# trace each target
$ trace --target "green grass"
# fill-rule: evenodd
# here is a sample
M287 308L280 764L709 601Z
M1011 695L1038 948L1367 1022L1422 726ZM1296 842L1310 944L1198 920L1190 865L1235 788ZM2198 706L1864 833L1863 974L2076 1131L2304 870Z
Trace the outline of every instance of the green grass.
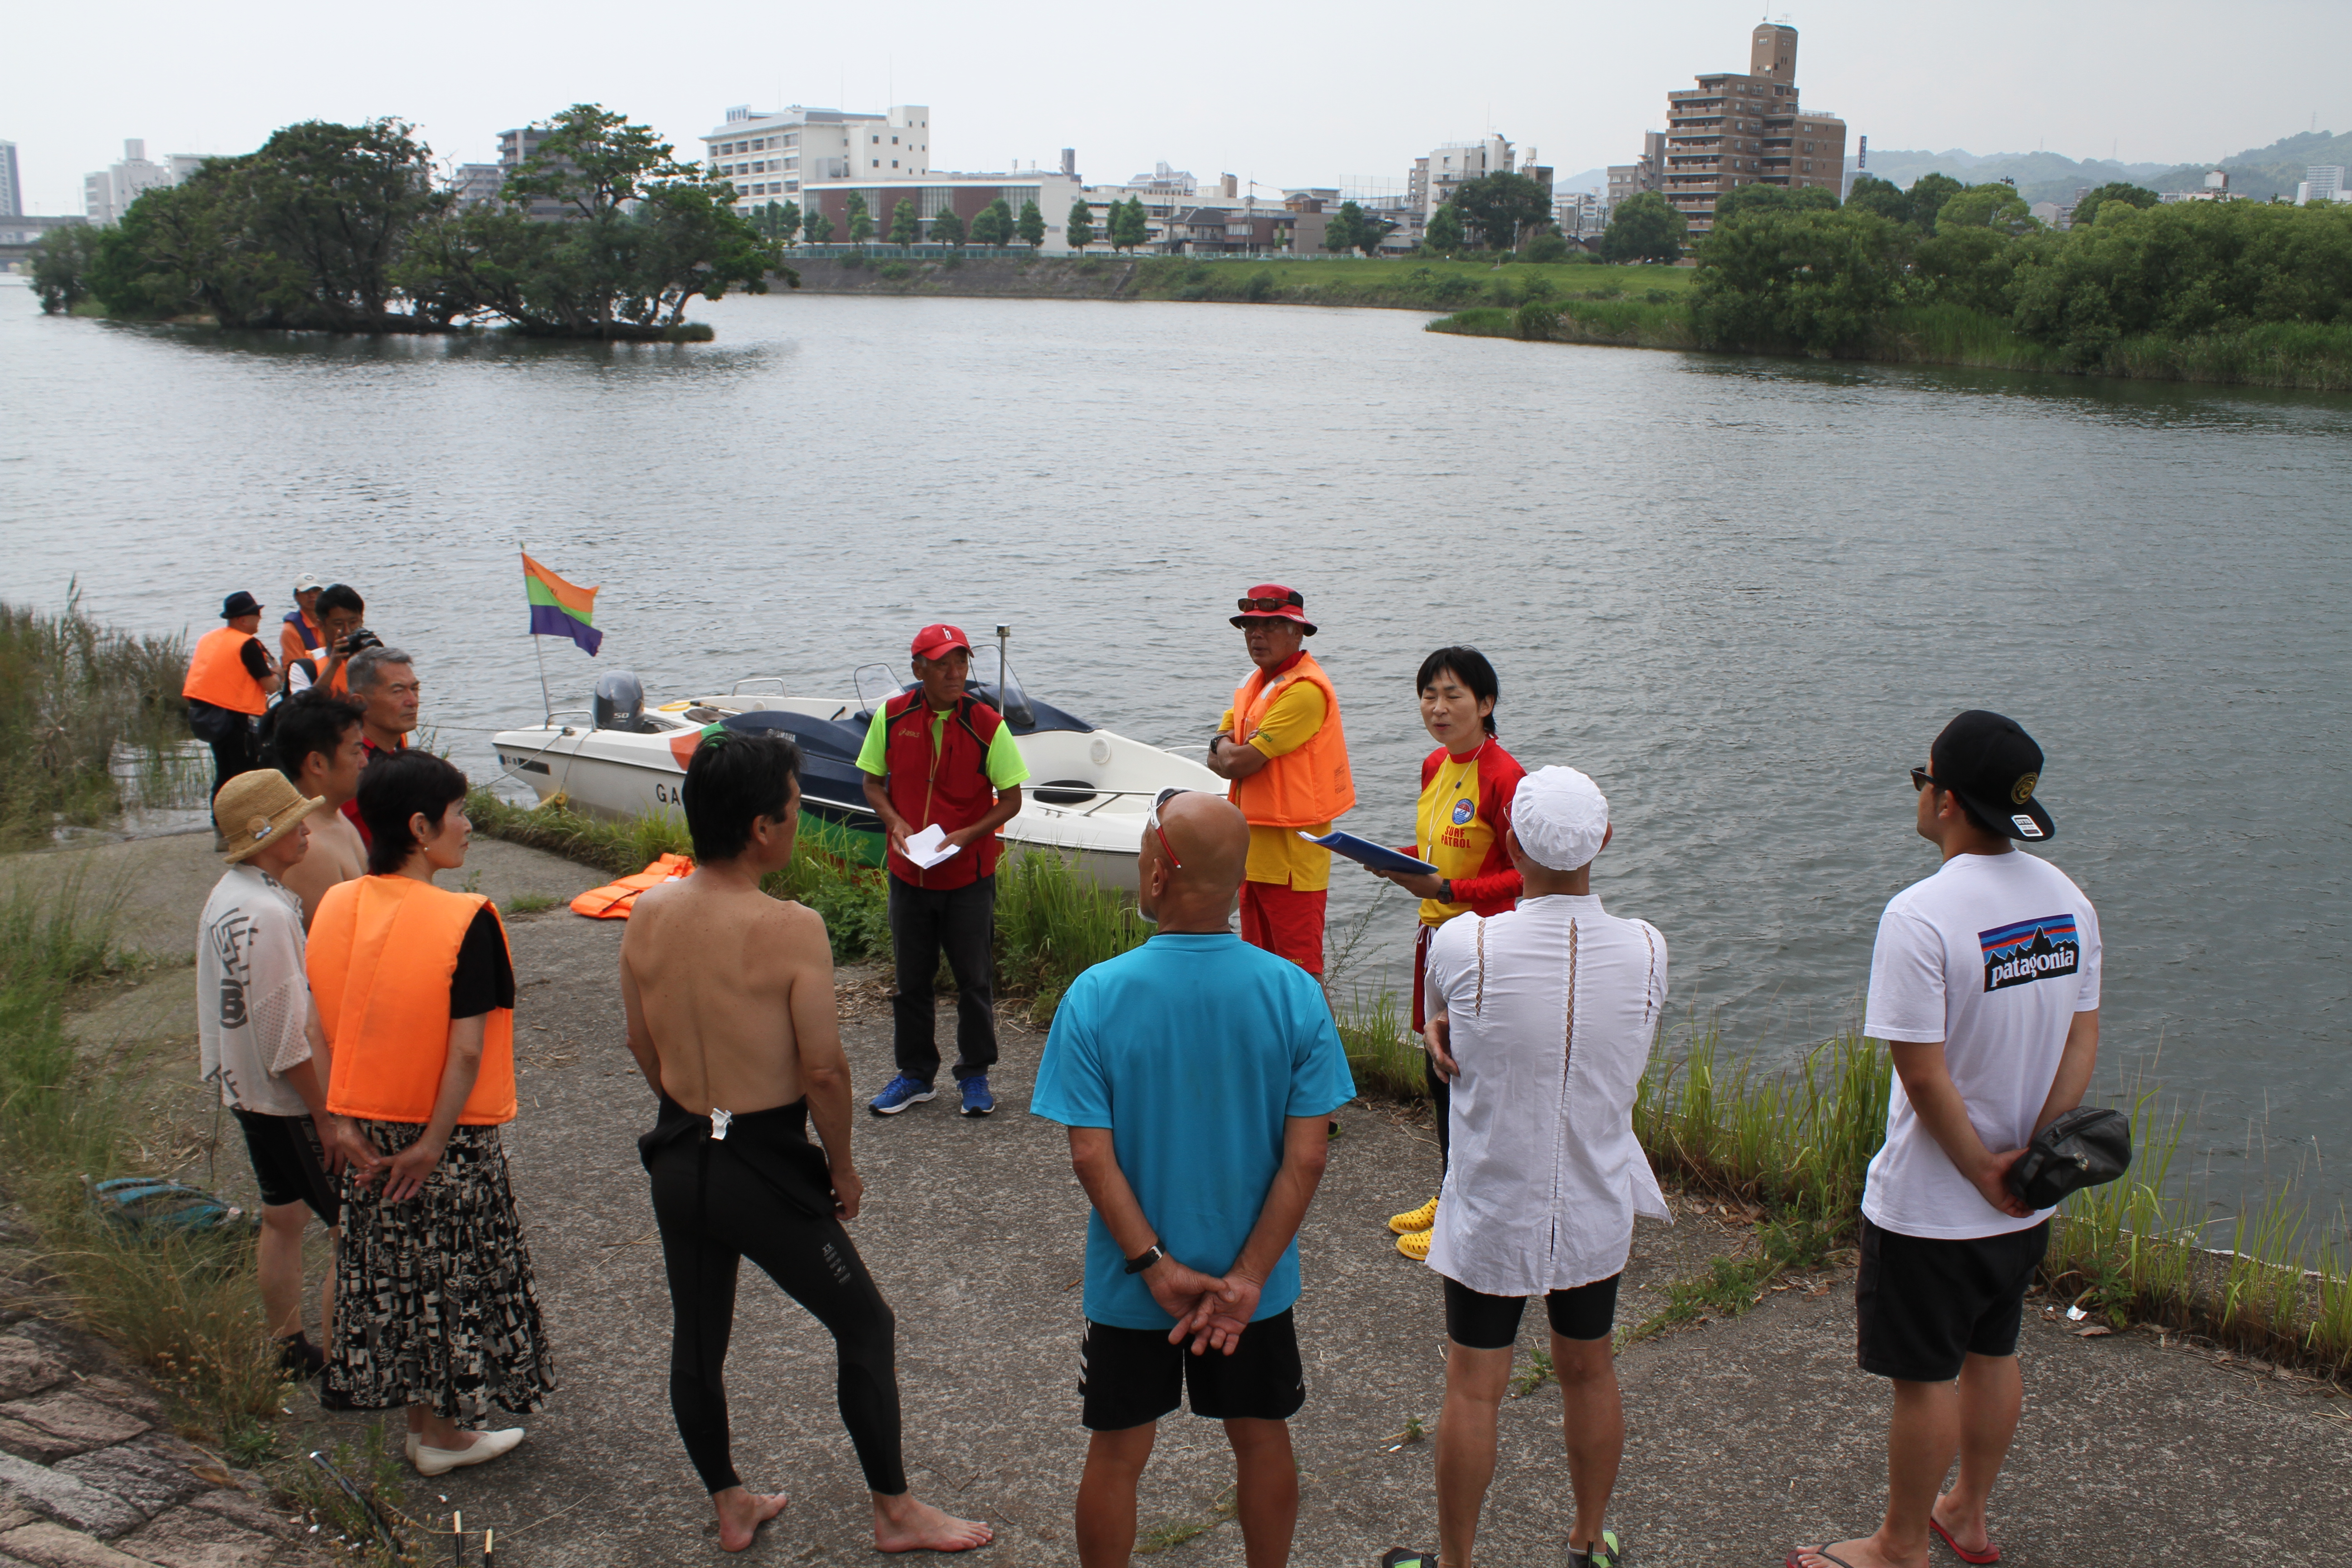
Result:
M1359 1093L1410 1102L1426 1098L1425 1057L1421 1044L1410 1032L1409 1022L1394 993L1382 991L1368 1000L1360 994L1337 1015L1339 1030Z
M59 823L89 826L111 821L127 802L111 765L120 745L142 759L133 793L160 805L182 784L178 745L187 738L181 691L187 649L178 637L137 637L101 626L81 613L76 594L63 613L50 616L0 601L0 850L44 842Z

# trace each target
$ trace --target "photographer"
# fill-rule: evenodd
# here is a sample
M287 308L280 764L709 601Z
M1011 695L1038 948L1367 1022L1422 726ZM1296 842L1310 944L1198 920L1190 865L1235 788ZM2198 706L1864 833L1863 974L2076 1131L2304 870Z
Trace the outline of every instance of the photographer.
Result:
M289 661L287 667L287 694L315 688L333 695L348 695L349 662L366 648L383 647L381 637L364 627L365 606L362 596L348 584L337 584L321 590L315 600L324 652Z

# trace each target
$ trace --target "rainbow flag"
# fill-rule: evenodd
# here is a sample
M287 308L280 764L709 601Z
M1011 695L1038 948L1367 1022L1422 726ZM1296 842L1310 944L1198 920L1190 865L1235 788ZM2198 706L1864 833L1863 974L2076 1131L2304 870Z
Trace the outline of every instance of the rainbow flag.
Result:
M592 657L597 653L603 636L593 625L594 597L600 589L575 586L522 552L522 562L530 612L530 630L532 635L567 637Z

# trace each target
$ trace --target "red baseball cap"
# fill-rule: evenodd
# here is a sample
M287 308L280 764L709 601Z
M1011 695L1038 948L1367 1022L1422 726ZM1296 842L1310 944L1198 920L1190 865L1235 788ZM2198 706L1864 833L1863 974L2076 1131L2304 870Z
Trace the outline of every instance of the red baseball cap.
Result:
M911 652L915 658L936 658L955 648L961 648L969 653L972 651L971 645L960 627L944 623L927 626L916 634L912 640Z
M1318 628L1306 617L1303 608L1303 596L1296 591L1279 584L1263 584L1251 587L1236 605L1240 612L1229 619L1234 626L1244 627L1249 620L1265 618L1286 618L1301 624L1305 635L1314 636Z

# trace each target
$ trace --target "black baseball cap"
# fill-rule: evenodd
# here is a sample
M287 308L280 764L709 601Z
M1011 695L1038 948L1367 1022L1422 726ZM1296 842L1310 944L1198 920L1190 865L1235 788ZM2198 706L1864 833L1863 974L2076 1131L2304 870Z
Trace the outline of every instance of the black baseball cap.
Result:
M223 605L221 618L226 620L260 613L263 605L248 592L240 590L226 596Z
M1930 772L1936 784L1958 795L1984 827L2012 839L2042 843L2054 837L2054 823L2035 795L2044 756L2040 747L2014 720L1987 710L1974 710L1960 713L1946 726L1930 747Z

